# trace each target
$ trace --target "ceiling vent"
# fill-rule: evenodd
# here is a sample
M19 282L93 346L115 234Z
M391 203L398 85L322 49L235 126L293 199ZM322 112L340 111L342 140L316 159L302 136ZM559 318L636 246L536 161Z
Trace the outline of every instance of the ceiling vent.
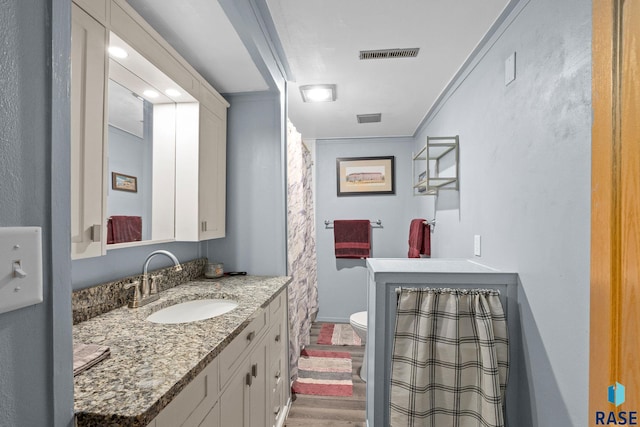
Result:
M404 58L410 58L415 57L418 55L420 48L406 48L404 49L393 49L371 50L360 51L359 58L360 60L371 59Z
M376 123L381 122L381 113L377 113L373 114L367 114L357 115L357 119L358 123L362 124L367 123Z

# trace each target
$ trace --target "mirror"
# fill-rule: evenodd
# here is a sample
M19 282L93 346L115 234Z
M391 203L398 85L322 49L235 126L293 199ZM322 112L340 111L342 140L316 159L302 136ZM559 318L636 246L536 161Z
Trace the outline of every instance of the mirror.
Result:
M108 143L107 176L107 250L150 243L157 243L175 240L175 185L176 129L177 113L183 104L191 105L196 102L194 98L115 34L111 32L109 47L108 122L107 139Z

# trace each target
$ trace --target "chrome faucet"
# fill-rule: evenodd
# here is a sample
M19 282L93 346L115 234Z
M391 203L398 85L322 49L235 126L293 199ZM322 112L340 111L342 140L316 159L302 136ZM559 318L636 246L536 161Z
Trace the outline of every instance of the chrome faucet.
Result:
M162 254L168 257L173 261L175 268L176 272L182 271L182 268L176 256L170 252L165 250L156 250L148 255L145 261L143 268L142 288L141 290L142 298L148 297L151 295L157 294L157 288L152 280L152 286L150 286L147 272L149 264L151 260L154 256Z
M154 279L155 276L149 279L148 274L148 267L152 258L157 255L164 255L168 257L173 261L175 270L177 272L182 271L182 267L179 262L176 256L170 252L165 250L156 250L148 255L144 263L143 269L142 282L139 286L137 282L134 282L131 287L135 286L134 300L128 305L132 308L136 308L142 306L159 299L159 296L157 292L157 286Z

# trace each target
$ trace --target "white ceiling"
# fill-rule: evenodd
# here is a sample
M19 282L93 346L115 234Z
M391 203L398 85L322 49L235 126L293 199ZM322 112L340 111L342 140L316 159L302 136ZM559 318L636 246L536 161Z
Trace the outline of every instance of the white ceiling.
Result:
M221 93L231 93L263 91L269 88L262 76L253 62L247 50L217 0L181 0L177 1L139 0L127 0L130 5L157 31L206 79Z
M412 136L434 102L508 4L509 0L400 0L392 1L370 0L333 0L311 1L287 0L267 0L268 5L292 72L297 82L290 85L289 100L290 118L305 138L332 138L388 136ZM337 84L337 101L333 103L303 103L297 85L316 84ZM359 51L376 49L411 48L420 47L419 57L375 60L359 60ZM356 114L382 113L382 123L357 124Z
M435 101L506 7L510 0L266 0L271 15L294 79L289 86L289 116L305 139L401 136L412 136ZM249 92L267 90L268 86L217 1L206 0L159 1L155 0L127 0L131 5L210 82L222 93ZM332 103L303 103L297 86L315 84L337 84L337 101ZM418 58L359 60L359 50L420 47ZM382 123L357 124L356 114L382 113Z

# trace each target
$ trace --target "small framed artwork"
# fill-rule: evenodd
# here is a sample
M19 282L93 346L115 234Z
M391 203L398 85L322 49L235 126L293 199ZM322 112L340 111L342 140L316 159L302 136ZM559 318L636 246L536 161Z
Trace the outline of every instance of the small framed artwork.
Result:
M390 195L395 194L395 177L394 173L395 156L386 156L384 157L363 157L341 158L336 158L337 184L337 196L343 196L368 195Z
M137 177L128 175L122 173L112 172L112 189L122 191L137 192Z

